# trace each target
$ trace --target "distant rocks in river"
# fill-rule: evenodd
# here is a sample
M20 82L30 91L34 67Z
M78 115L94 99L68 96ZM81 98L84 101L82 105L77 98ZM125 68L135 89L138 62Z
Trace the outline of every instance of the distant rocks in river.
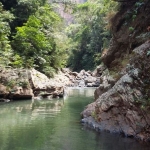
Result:
M67 86L80 87L98 87L100 83L100 78L92 74L94 73L90 71L81 70L78 74L77 72L72 72L68 70L67 72L64 68L63 70L62 70L65 74L70 80L70 85Z

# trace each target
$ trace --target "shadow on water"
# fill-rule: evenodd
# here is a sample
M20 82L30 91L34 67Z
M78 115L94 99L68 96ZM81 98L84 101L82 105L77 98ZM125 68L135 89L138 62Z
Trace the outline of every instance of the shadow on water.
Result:
M0 106L0 150L149 150L150 145L138 142L133 139L123 137L117 134L112 134L105 132L96 132L89 128L85 127L80 124L80 113L84 108L89 103L93 102L93 98L94 88L78 88L74 89L72 88L68 88L64 99L47 100L37 101L30 101L14 102L1 105Z

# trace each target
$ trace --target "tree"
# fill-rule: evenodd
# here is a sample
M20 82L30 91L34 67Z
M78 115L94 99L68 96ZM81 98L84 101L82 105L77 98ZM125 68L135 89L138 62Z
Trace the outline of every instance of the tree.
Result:
M9 24L14 18L12 14L8 11L4 11L3 8L2 3L0 3L0 64L5 66L9 64L10 59L12 55L12 51L9 39L10 32L10 28Z
M70 54L70 58L68 64L70 66L75 70L80 70L84 68L84 69L88 70L93 68L100 63L100 57L98 60L97 56L98 58L103 49L108 47L111 36L110 31L106 26L108 23L107 19L106 21L107 14L111 12L109 11L114 11L116 6L115 2L106 0L88 0L86 3L80 4L75 7L74 10L75 23L66 29L69 38L71 38L71 44L74 42L76 43L76 49L75 46L72 50L72 45L70 48L71 53Z
M22 58L24 63L23 66L26 67L34 67L40 71L44 72L45 73L49 71L50 72L55 70L61 67L61 62L63 62L63 59L60 59L60 56L62 56L62 52L59 50L57 48L55 33L58 29L58 25L60 24L61 20L59 16L54 12L50 6L51 5L45 5L40 7L39 7L35 14L30 16L27 22L21 27L17 27L17 32L12 43L13 47L13 48L17 54L19 54Z
M30 15L34 14L38 9L40 6L44 6L46 4L47 0L1 0L2 4L3 4L4 8L5 9L11 12L15 17L15 18L11 23L11 30L12 34L15 34L16 31L15 30L16 27L21 26L25 23L26 23Z

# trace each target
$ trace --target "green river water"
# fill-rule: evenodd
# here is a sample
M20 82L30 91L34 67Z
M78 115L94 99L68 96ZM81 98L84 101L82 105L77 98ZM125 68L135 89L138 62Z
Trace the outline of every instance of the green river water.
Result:
M68 89L68 96L63 99L47 100L36 101L34 100L22 101L7 103L0 104L0 150L150 150L150 146L146 144L140 143L133 139L127 138L117 134L112 134L105 132L100 132L98 133L91 129L85 127L80 124L80 113L84 108L88 104L93 101L93 97L94 89L90 88L83 89Z

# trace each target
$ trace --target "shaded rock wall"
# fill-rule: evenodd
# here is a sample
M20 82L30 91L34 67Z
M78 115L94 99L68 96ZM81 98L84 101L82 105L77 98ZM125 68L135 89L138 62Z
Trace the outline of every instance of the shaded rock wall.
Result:
M111 28L113 37L111 41L110 47L109 47L108 51L103 54L102 59L104 63L107 67L113 67L119 65L119 59L123 59L125 54L130 53L131 53L134 48L137 47L149 39L150 37L148 34L148 28L150 25L150 1L148 0L143 0L142 2L137 0L132 0L134 1L127 1L123 3L121 3L121 7L117 14L112 18L111 23L112 21L112 26Z
M150 141L150 101L149 97L150 87L150 77L149 79L150 71L150 57L147 55L150 49L150 41L147 42L138 47L133 50L134 56L130 61L126 68L126 73L110 88L104 93L100 93L98 99L93 103L87 106L87 107L82 113L84 119L82 121L97 128L101 130L107 130L113 132L123 133L128 136L133 136L142 140Z

